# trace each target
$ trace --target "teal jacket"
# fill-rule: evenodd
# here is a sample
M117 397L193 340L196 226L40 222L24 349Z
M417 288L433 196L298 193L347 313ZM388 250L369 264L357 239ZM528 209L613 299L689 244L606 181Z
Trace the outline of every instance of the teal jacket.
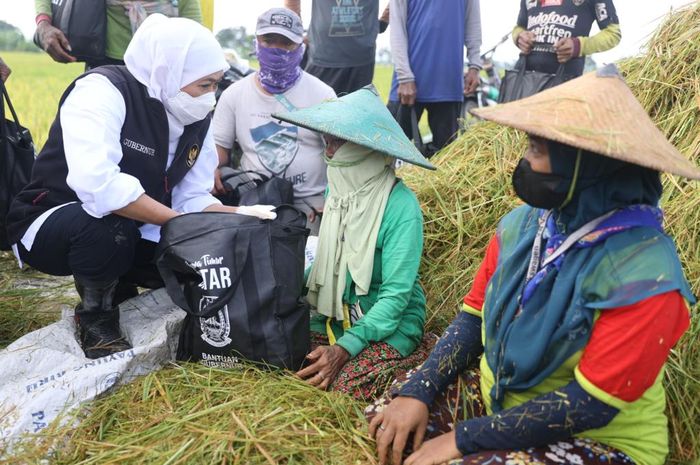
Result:
M425 295L420 285L418 272L423 248L423 216L418 202L413 192L399 180L389 197L377 238L372 279L368 295L356 297L354 284L349 273L343 301L351 305L358 301L364 315L350 329L343 331L341 322L332 320L331 327L338 344L354 357L372 342L381 341L388 343L405 357L414 351L422 339L425 320ZM311 330L325 335L327 317L318 315L311 320Z

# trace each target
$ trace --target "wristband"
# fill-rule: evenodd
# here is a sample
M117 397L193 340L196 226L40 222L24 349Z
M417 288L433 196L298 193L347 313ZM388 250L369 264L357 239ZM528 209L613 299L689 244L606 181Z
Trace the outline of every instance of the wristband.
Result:
M573 39L572 37L573 45L573 54L572 52L573 57L577 57L581 56L581 43L579 38L578 37L574 37Z
M41 22L46 21L50 23L52 19L51 16L45 13L41 13L36 16L35 21L36 25L38 26Z

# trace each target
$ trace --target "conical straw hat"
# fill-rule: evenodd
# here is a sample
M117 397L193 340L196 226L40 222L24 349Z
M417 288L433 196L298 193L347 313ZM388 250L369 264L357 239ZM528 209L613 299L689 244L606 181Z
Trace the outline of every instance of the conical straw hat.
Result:
M434 166L422 156L415 146L406 136L401 128L381 101L374 86L369 85L347 95L307 108L280 113L272 113L273 117L308 129L332 135L387 154L415 165L434 170Z
M509 103L472 110L474 115L544 138L656 170L671 173L693 179L700 179L700 170L674 147L654 124L627 86L614 65L609 65L596 72L592 72L527 98Z

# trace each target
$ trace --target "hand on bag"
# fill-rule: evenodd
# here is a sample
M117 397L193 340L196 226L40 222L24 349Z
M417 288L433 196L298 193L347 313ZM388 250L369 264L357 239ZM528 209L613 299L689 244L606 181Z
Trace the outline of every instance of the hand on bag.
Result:
M1 57L0 60L0 79L4 82L7 80L12 71L11 70L5 63L2 59Z
M305 379L312 385L324 390L333 382L344 365L350 358L349 353L339 345L331 346L319 346L307 355L306 359L314 363L306 367L296 373L300 378Z
M397 93L401 104L406 105L414 105L416 100L417 92L416 85L414 81L406 82L398 84Z
M479 70L475 68L470 68L464 75L464 95L472 94L476 91L478 86L480 82Z
M429 414L428 407L425 403L413 398L398 396L371 420L369 427L369 434L376 440L379 459L382 465L389 463L388 458L391 451L391 462L395 465L401 464L402 456L410 433L414 432L413 449L417 450L421 447L428 423Z
M265 220L272 220L276 219L277 215L274 211L276 207L271 205L254 205L250 206L241 206L235 207L236 209L235 213L248 216L253 216Z
M72 50L69 41L61 30L53 26L47 21L41 21L37 27L37 33L39 40L39 42L46 52L57 62L64 63L75 62L76 58L68 53Z
M308 216L309 223L313 223L317 220L321 220L323 212L323 208L317 209L316 209L312 207L310 212Z
M532 50L534 43L536 37L534 33L530 31L522 31L518 36L516 45L520 49L523 54L529 54Z
M463 456L457 447L456 442L456 435L453 430L428 441L419 449L411 454L404 463L406 465L438 465Z
M574 57L574 42L572 38L564 38L559 40L554 44L554 49L557 55L557 59L559 63L565 63Z
M221 173L219 168L218 167L215 171L215 175L214 180L215 181L213 191L212 189L212 194L215 195L221 195L226 193L226 190L224 185L221 179Z

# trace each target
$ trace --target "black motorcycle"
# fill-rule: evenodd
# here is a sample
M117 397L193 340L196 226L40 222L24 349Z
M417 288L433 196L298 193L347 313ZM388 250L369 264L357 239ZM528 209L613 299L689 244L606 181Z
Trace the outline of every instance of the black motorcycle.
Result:
M232 49L227 49L223 52L225 53L225 58L229 65L229 69L225 71L221 80L215 93L216 100L218 101L223 91L227 89L232 84L255 72L255 70L249 67L247 60L241 59L237 52Z

